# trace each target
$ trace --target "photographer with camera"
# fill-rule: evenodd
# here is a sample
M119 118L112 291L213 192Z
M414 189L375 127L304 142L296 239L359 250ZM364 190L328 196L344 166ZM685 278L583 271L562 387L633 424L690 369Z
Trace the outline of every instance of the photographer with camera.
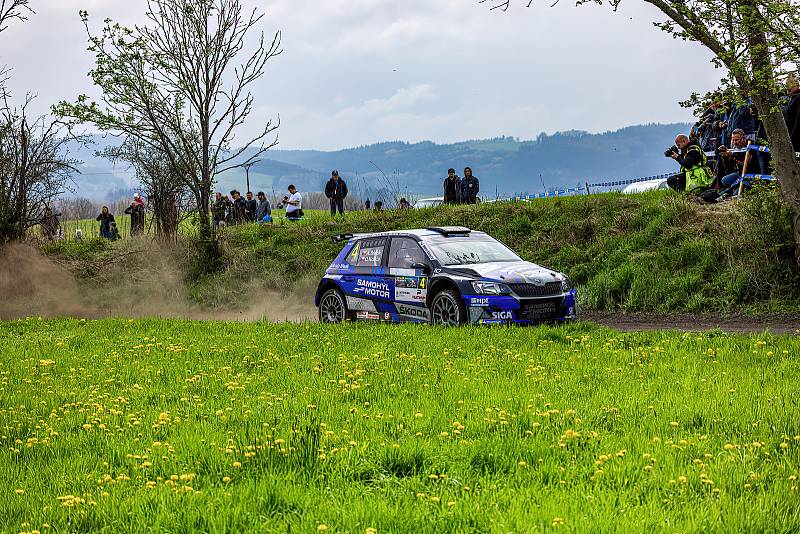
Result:
M302 208L302 196L295 186L293 184L288 186L288 190L291 196L284 196L281 202L278 206L278 208L285 208L286 212L286 218L290 221L297 221L303 218L304 214Z
M713 192L716 200L716 194L710 187L712 179L707 167L707 159L705 154L697 143L689 141L688 136L681 134L676 137L674 146L666 150L664 155L677 161L681 166L680 173L669 177L667 181L669 187L678 192L685 192L702 198L711 202L711 196L709 192Z

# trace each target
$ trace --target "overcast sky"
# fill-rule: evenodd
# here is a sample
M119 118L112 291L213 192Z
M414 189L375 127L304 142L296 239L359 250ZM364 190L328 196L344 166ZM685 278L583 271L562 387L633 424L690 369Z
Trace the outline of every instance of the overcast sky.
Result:
M505 135L531 139L540 133L577 129L598 132L640 123L690 121L690 115L676 104L692 92L711 89L722 75L709 64L709 54L699 45L676 41L651 25L662 16L639 0L626 0L618 13L596 5L577 7L569 0L549 9L549 1L506 13L492 12L474 0L248 0L244 3L267 12L261 27L266 33L283 32L283 54L268 64L266 75L255 88L257 109L247 129L255 131L262 120L281 114L280 148L334 149L389 140L448 142ZM11 86L18 98L26 91L38 93L38 110L46 110L51 103L85 93L95 95L86 74L92 66L92 54L86 51L86 35L77 12L86 8L95 29L106 16L125 24L141 23L144 0L31 0L37 12L26 24L15 22L0 37L0 63L13 67Z

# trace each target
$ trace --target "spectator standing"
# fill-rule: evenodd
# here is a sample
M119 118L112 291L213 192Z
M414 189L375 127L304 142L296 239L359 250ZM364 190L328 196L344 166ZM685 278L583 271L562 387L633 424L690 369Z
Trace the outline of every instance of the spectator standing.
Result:
M257 222L268 222L270 221L265 221L265 217L269 216L271 219L271 206L264 192L258 192L257 197L257 203L255 211L255 217Z
M226 196L225 198L220 192L216 192L214 202L211 207L213 223L217 228L225 223L226 218L226 214L229 209L229 203Z
M230 192L233 199L231 209L231 224L236 225L242 224L247 221L247 203L238 190L234 190Z
M480 190L479 182L478 178L474 176L471 168L467 166L464 170L464 177L462 181L462 203L469 204L476 204L478 195Z
M258 220L256 217L257 211L257 202L254 198L252 192L248 191L246 195L247 199L246 203L247 207L246 219L250 222L254 222Z
M134 198L131 204L124 212L126 214L131 216L131 236L136 236L144 233L145 219L145 207L144 202L139 193L135 193Z
M109 240L113 242L118 240L121 239L116 222L110 222Z
M383 210L383 202L379 200L374 203L374 211L378 212L382 212Z
M677 161L681 166L680 173L669 177L667 181L668 185L674 190L700 196L709 190L712 181L707 169L707 160L705 154L697 143L690 142L688 136L681 134L676 137L674 146L667 155Z
M109 208L106 206L102 206L101 213L97 216L96 221L100 222L100 238L111 239L111 224L115 222L114 216L109 212Z
M287 220L294 221L300 220L303 216L302 203L302 196L301 194L294 185L290 185L288 189L290 196L284 198L283 206L285 206Z
M793 147L795 152L800 152L800 84L794 75L790 75L787 79L786 83L788 95L788 103L784 112L785 121L788 129Z
M335 216L337 212L343 215L344 213L344 200L348 193L347 184L340 178L338 170L334 170L331 175L331 179L327 182L325 189L325 195L330 201L331 216Z
M444 181L444 196L443 203L448 204L461 204L462 185L462 181L456 174L454 169L450 168L448 171L448 176Z
M399 205L400 209L411 209L412 206L406 198L401 198L399 202Z
M365 202L365 208L366 210L370 210L371 204L370 200L368 198Z

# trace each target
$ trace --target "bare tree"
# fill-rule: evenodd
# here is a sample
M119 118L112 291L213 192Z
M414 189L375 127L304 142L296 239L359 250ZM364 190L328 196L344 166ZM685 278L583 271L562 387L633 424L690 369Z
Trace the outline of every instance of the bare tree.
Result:
M752 98L768 136L776 174L779 179L783 198L792 208L796 259L800 264L800 162L796 157L789 133L780 108L783 93L780 82L787 72L796 71L800 63L800 14L796 0L642 0L661 11L668 20L654 23L657 27L676 38L700 43L714 54L714 65L726 68L727 76L722 82L723 87L737 94L740 101ZM514 4L514 0L477 0L492 5L491 9L506 11ZM591 0L595 3L610 5L615 11L623 0ZM519 0L530 8L533 1ZM589 0L578 0L578 4L586 4Z
M0 0L0 33L6 29L8 21L15 19L26 22L28 14L32 14L34 13L33 9L29 6L29 0Z
M90 74L103 95L100 104L83 95L74 103L60 103L54 110L63 116L94 124L102 130L134 138L151 149L161 151L173 169L183 169L181 175L195 198L201 239L216 251L215 239L209 216L211 190L217 174L250 162L277 143L277 137L272 135L280 124L268 120L257 135L244 141L236 139L236 132L246 121L253 109L254 98L250 90L254 82L262 77L267 62L281 53L279 32L268 42L262 33L252 53L244 54L247 37L264 17L256 9L246 14L239 0L147 0L148 25L129 29L107 19L100 35L94 36L89 29L87 12L80 12L89 36L90 48L96 55L96 65Z
M0 243L24 238L28 229L42 222L49 207L55 198L65 192L70 178L77 171L75 167L76 161L69 158L69 142L77 138L71 136L63 124L45 117L40 117L30 120L25 112L32 99L28 97L20 109L13 108L4 100L4 110L0 113Z

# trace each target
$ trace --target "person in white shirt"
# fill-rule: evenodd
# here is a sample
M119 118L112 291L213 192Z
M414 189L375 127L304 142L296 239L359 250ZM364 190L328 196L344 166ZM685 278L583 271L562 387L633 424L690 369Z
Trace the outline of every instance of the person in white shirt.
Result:
M289 185L288 190L291 196L285 199L284 203L286 211L286 216L288 220L295 221L303 217L302 204L302 196L294 185Z

